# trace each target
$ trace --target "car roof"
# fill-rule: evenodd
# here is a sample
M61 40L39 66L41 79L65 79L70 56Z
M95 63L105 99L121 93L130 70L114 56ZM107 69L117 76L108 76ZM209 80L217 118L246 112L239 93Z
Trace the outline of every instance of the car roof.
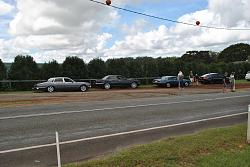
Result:
M68 77L53 77L48 79L57 79L66 78L70 78Z
M177 77L175 76L161 76L164 77L168 77L166 78L173 77Z
M121 75L106 75L109 76L123 76Z

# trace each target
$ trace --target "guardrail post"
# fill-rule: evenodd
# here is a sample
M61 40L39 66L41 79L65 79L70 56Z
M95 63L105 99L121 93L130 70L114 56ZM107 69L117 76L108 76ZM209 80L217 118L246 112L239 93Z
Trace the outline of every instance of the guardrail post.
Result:
M58 167L61 167L61 160L60 151L59 138L58 132L56 130L56 141L57 153Z
M248 121L247 134L247 143L250 144L250 105L248 105Z

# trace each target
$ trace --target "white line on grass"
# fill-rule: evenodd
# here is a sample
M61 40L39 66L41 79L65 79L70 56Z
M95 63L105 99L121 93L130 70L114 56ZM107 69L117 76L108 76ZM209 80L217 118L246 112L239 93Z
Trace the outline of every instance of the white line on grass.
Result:
M227 115L216 117L204 119L197 120L180 123L168 125L155 127L143 129L130 131L117 133L106 135L99 136L86 138L75 140L60 142L60 145L62 145L74 143L80 142L93 140L105 138L119 136L131 134L137 133L150 131L153 130L157 130L165 128L174 127L178 126L191 124L208 121L219 119L227 118L237 116L244 115L248 113L249 112L242 112L240 113ZM57 143L52 143L50 144L40 145L14 149L8 150L0 151L0 154L23 151L28 150L41 148L55 146L56 144Z
M206 99L194 100L183 101L169 102L164 103L146 104L130 106L123 106L119 107L103 108L94 109L84 110L74 111L70 111L54 112L50 113L32 114L22 115L12 116L4 117L0 117L0 120L16 119L21 118L25 118L36 117L45 116L60 115L65 114L80 113L85 112L102 111L107 110L124 109L132 108L147 107L151 106L168 105L172 104L189 103L202 102L207 101L211 101L220 100L236 98L249 97L250 97L250 95L244 95L240 96L236 96L224 97L210 99Z

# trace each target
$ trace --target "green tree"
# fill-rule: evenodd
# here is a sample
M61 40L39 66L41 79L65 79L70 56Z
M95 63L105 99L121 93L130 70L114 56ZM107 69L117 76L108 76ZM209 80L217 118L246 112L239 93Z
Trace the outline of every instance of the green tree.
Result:
M62 75L62 71L61 67L56 60L53 60L53 61L46 63L43 64L41 68L41 78L43 79L47 79L53 77L61 76Z
M40 72L36 62L32 59L34 58L28 55L26 56L18 55L17 57L16 55L14 62L11 64L9 72L9 78L12 80L35 80L40 78ZM34 83L28 82L29 83L18 82L12 84L11 88L17 90L31 90L32 86L33 88Z
M177 70L175 62L176 58L174 57L168 58L170 57L166 58L162 58L160 57L156 59L157 64L158 68L158 76L174 75L177 75Z
M182 54L181 60L185 62L195 62L210 63L215 62L218 56L218 53L209 51L187 51L183 56Z
M81 58L75 57L67 57L63 63L62 66L62 71L64 76L70 77L74 79L84 79L88 77L87 65L85 63Z
M1 59L0 60L0 80L6 79L6 71L7 71L5 66Z
M95 59L91 60L88 64L88 67L89 77L93 79L100 78L104 77L106 74L107 69L106 66L105 62L101 59Z
M10 69L9 74L9 78L13 80L28 80L39 79L39 69L36 62L32 59L34 58L28 55L26 56L19 55L15 57L14 63L12 63Z
M128 76L129 74L129 70L126 66L126 60L129 60L126 58L121 58L117 59L108 59L106 62L107 69L107 73L110 75L121 75Z
M226 48L220 53L218 57L218 61L230 62L241 61L246 61L250 55L250 45L248 44L241 43L233 45L232 45Z

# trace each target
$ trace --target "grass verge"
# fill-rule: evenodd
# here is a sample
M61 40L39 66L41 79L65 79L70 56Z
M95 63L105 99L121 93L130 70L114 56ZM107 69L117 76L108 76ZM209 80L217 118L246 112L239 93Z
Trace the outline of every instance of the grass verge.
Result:
M197 167L236 167L250 167L250 146L246 144L246 124L242 124L236 126L224 128L212 129L206 130L194 135L183 136L161 140L150 144L137 146L120 152L113 155L95 160L86 161L86 162L70 164L64 167L137 167Z
M236 80L236 84L239 84L246 83L250 84L250 82L246 80Z

